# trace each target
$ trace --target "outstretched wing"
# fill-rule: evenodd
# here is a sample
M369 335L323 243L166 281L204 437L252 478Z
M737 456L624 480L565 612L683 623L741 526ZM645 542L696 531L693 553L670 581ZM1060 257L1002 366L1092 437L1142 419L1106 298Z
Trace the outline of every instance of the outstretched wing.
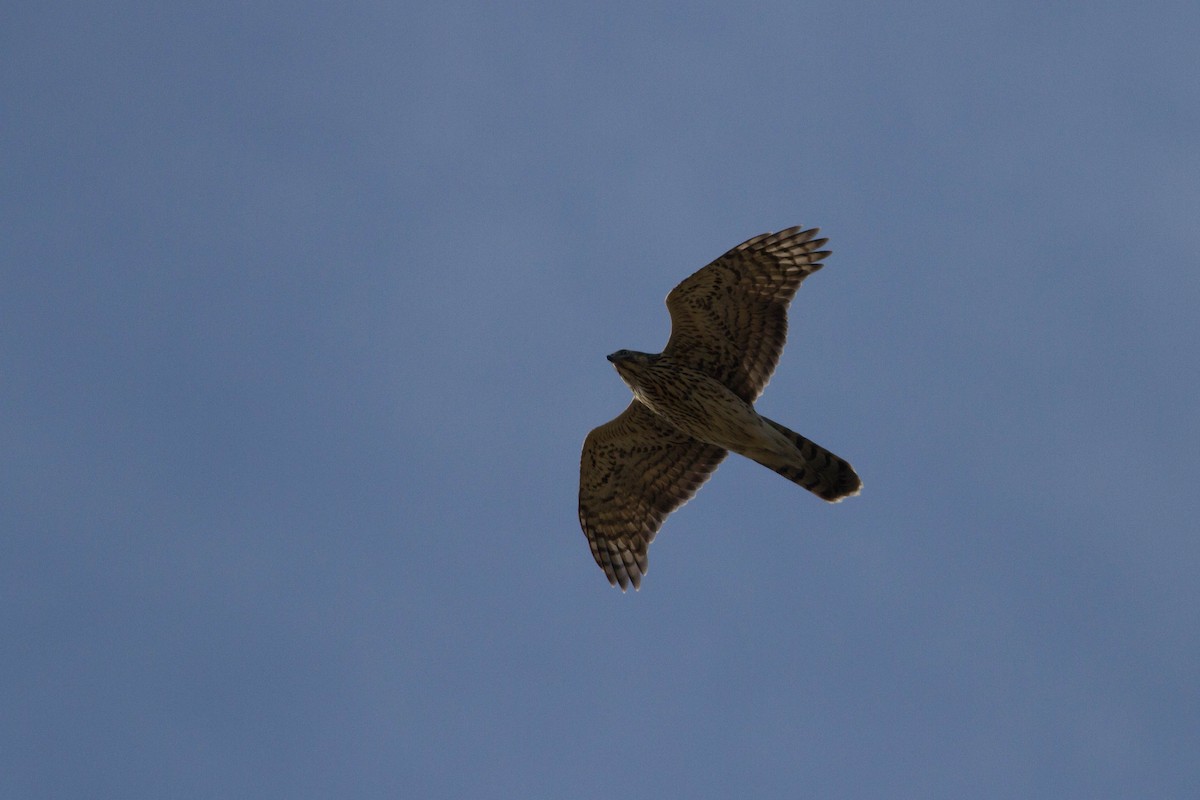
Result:
M637 589L647 569L647 548L668 514L690 499L726 455L725 450L694 439L664 423L636 399L618 417L592 430L585 440L581 456L579 502L579 518L594 558L613 584L625 590L630 583Z
M823 267L822 260L831 253L818 249L829 240L814 238L820 230L794 227L772 234L764 234L747 240L681 282L665 299L672 319L672 332L664 353L720 380L744 401L753 402L766 386L782 352L787 332L786 308L805 277Z

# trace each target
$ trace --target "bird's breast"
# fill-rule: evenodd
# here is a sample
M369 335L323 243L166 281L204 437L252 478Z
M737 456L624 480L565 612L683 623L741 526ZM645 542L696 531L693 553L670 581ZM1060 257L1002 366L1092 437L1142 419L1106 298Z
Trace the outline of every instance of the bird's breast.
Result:
M694 438L729 449L731 444L757 438L764 424L751 406L714 378L698 371L680 365L659 363L627 380L637 399L674 427Z

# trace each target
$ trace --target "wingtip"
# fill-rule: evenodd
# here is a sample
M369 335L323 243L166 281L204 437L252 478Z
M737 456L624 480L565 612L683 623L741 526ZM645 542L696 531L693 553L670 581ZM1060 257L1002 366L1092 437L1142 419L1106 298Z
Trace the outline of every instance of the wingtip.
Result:
M608 574L607 576L611 586L619 589L624 595L631 587L636 592L640 590L641 576L632 573L626 574Z
M601 548L596 541L591 542L594 559L604 572L611 586L619 588L624 594L630 586L636 591L640 589L640 583L647 569L645 557L639 559L627 550L622 549L616 542L609 542L605 548Z
M611 585L619 588L624 595L631 587L635 592L639 591L643 575L636 565L632 565L631 567L610 573L608 576Z

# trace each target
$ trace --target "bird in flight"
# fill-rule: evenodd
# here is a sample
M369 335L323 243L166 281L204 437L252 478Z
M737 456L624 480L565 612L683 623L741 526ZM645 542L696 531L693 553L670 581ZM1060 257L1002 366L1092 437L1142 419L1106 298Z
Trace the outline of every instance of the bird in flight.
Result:
M819 229L792 228L748 239L681 282L665 298L673 326L667 345L659 355L621 349L607 357L634 395L631 404L614 419L592 430L584 441L580 467L579 518L594 558L614 586L638 588L647 570L649 545L668 514L689 500L731 450L760 463L831 503L859 493L862 482L848 462L778 423L758 414L752 406L767 384L778 361L786 339L788 305L803 280L823 266L825 238L816 238Z

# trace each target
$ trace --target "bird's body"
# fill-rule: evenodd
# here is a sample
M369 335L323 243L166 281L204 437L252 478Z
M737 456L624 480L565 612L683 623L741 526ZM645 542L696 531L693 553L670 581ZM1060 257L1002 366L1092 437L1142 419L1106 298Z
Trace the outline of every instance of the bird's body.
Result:
M672 335L661 355L622 350L608 357L635 396L623 414L592 431L585 440L581 461L579 518L596 560L614 585L638 587L647 567L647 547L668 513L689 499L730 450L753 459L832 503L859 492L862 483L847 462L785 427L756 413L753 403L769 379L786 339L786 307L804 277L821 267L823 239L814 239L817 230L791 229L750 239L682 282L666 299L672 318Z
M700 442L740 454L776 471L826 500L836 502L858 491L861 483L848 463L776 422L761 415L748 403L715 378L665 355L623 350L608 357L640 403L675 429Z
M759 455L780 452L793 447L787 439L758 415L751 404L744 401L716 379L665 356L624 351L610 357L624 381L633 392L634 398L675 428L700 441L753 458Z

